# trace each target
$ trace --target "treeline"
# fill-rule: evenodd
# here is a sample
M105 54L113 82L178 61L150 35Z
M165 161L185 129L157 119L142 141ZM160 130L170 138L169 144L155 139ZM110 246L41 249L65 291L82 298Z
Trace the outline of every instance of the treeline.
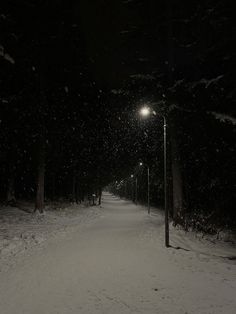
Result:
M212 114L187 112L179 110L171 112L167 116L167 199L169 211L175 225L180 224L187 229L191 227L208 232L215 232L221 228L235 228L236 223L235 204L235 168L236 133L235 126L229 121L216 119ZM148 168L149 170L150 194L150 204L160 208L164 208L164 173L163 162L164 158L163 135L163 117L156 115L139 122L139 145L135 146L138 151L135 164L123 177L119 175L110 187L110 191L121 196L147 205L148 179ZM160 107L151 102L149 104L156 112ZM176 132L173 134L173 127ZM138 165L141 161L142 166Z
M142 129L147 136L143 136L142 143L145 152L137 157L150 167L151 185L150 197L154 205L163 204L163 145L162 116L166 116L168 146L167 150L168 164L168 205L175 223L185 225L191 224L203 228L213 222L218 225L235 226L236 217L235 212L235 153L236 149L235 88L232 79L235 75L235 54L234 50L235 38L234 31L235 25L232 13L232 2L210 1L171 1L149 1L148 7L142 1L139 8L141 15L149 18L149 22L144 23L145 17L137 22L136 37L129 33L129 39L133 46L138 47L138 43L141 37L145 43L137 54L136 65L140 72L135 72L125 83L117 96L128 100L132 99L131 107L139 108L144 105L148 106L155 111L156 116L141 123ZM120 185L119 194L132 198L130 190L124 194L124 186ZM140 200L144 200L143 196L147 191L145 186L139 186ZM127 6L134 8L138 1L133 1ZM134 168L129 173L135 172ZM140 172L136 175L139 179Z
M36 208L42 210L44 196L51 199L66 197L80 201L89 193L96 192L109 183L122 180L137 172L140 202L146 200L145 176L136 167L140 160L150 168L150 199L153 205L163 205L163 114L167 120L168 204L175 223L185 224L194 217L193 222L204 217L231 226L235 224L235 153L236 147L235 108L235 45L233 8L231 1L162 1L150 0L106 3L107 14L96 10L97 6L83 1L43 1L36 5L34 1L28 0L20 3L6 1L1 4L0 29L0 76L1 94L0 170L1 198L10 202L16 198L36 198ZM145 104L155 111L155 115L143 121L138 115L139 108ZM110 23L115 14L115 23Z
M0 133L0 194L1 200L13 205L18 198L35 199L35 210L43 211L44 199L68 198L73 201L82 201L93 193L100 195L102 187L107 183L109 173L107 169L113 160L109 136L112 132L110 113L104 106L104 92L96 85L89 70L90 60L86 53L85 39L82 33L73 5L68 5L63 1L45 1L38 3L29 0L22 3L3 1L1 5L0 28L0 52L0 79L1 89L0 100L1 104Z

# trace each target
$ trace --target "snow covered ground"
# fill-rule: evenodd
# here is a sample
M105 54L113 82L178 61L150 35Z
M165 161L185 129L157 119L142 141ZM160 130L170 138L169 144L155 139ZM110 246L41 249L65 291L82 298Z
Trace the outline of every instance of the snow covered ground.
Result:
M55 314L79 313L83 314L104 313L128 313L163 314L167 313L182 314L216 314L220 313L233 314L236 308L236 248L229 243L208 241L195 235L171 228L170 232L171 248L164 248L164 227L162 214L153 214L149 216L143 207L136 206L131 203L108 194L103 194L103 208L84 208L72 207L58 211L48 211L45 217L34 217L17 209L12 209L18 218L4 218L1 235L7 234L9 243L2 248L4 258L1 263L5 264L12 260L11 254L6 254L6 248L15 242L32 243L20 254L14 253L18 259L10 268L4 268L0 274L0 314L36 314L40 313Z
M27 202L19 202L19 208L6 206L4 207L0 207L0 272L7 268L16 262L16 258L35 246L42 245L46 239L57 236L64 236L74 227L80 225L86 225L86 223L91 221L99 215L99 209L96 207L91 208L71 203L52 203L46 206L46 210L44 214L32 214L34 208L34 204Z

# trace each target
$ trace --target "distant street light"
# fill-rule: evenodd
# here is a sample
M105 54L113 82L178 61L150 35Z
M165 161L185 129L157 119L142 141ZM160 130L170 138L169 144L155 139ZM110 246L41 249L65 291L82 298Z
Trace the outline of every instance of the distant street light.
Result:
M148 214L150 214L150 173L149 166L147 166L147 196L148 210ZM141 166L143 166L143 163L141 162L138 164Z
M132 193L133 200L137 206L137 194L138 190L137 192L138 184L138 180L136 176L135 181L135 197L133 194L134 194L133 189L133 182L132 185ZM130 177L133 178L134 178L134 176L132 173Z
M148 117L150 115L151 111L151 109L149 107L145 106L140 109L140 114L144 117Z
M169 215L167 203L167 144L166 140L167 132L166 127L167 129L166 118L164 115L158 114L163 117L164 140L164 198L165 218L165 246L167 247L171 246L169 244ZM149 114L153 114L156 115L156 112L152 111L150 107L146 106L145 106L141 108L139 112L142 117L147 117L151 115Z

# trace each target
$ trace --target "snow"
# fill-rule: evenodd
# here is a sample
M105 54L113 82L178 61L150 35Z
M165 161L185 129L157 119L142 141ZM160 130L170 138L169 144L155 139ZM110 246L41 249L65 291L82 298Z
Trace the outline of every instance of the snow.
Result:
M225 75L217 75L219 76L210 79L202 78L201 80L191 83L190 89L192 89L201 84L204 84L205 86L205 88L207 88L211 85L213 84L213 85L218 83L224 76Z
M3 57L4 59L12 64L15 64L15 60L7 53L5 51L3 46L1 44L0 47L0 57Z
M124 5L125 4L133 2L135 2L135 0L123 0Z
M33 204L26 202L20 202L20 208L6 206L0 208L0 271L7 268L15 262L16 256L23 253L27 250L42 243L48 239L63 233L65 234L67 229L70 229L79 224L85 223L98 215L98 209L96 210L72 203L58 203L54 202L50 206L46 206L46 210L44 214L33 214L34 206Z
M126 91L122 89L112 89L111 92L112 94L117 95L128 95L129 94L128 91Z
M124 30L120 31L120 34L122 35L131 33L133 30Z
M138 58L138 61L143 62L148 62L149 60L149 59L145 57L140 57L142 58Z
M235 264L236 249L229 244L218 242L213 243L205 239L199 238L193 233L185 233L181 230L170 228L170 240L172 247L168 249L164 247L164 218L162 212L154 212L149 216L145 208L120 199L104 192L102 208L95 207L87 208L70 207L62 210L62 215L48 211L43 223L35 223L32 217L24 224L27 214L24 215L18 227L23 223L24 230L34 230L33 226L40 224L42 235L44 229L54 234L51 229L55 230L60 223L65 227L63 237L59 231L41 245L35 246L26 254L11 268L0 273L0 312L6 314L55 313L59 314L70 313L123 313L141 313L154 314L158 313L193 314L216 314L221 313L234 314L236 305L235 292L236 285ZM57 223L53 223L53 216ZM78 211L78 215L73 212Z
M225 122L226 121L234 125L236 125L236 118L232 116L226 115L228 114L213 112L209 112L213 115L214 115L215 118L222 122Z
M152 75L148 74L147 74L134 74L129 76L133 79L148 80L152 81L157 79Z

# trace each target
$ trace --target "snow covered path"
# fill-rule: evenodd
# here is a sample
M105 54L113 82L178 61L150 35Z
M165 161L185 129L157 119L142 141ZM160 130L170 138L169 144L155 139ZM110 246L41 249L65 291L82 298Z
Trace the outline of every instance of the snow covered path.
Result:
M0 274L0 314L7 314L76 314L119 314L137 313L150 314L188 314L216 314L220 313L233 314L236 308L236 267L234 261L218 258L209 252L202 254L193 250L194 244L190 240L186 241L177 234L172 236L175 242L182 241L178 245L192 250L191 251L177 250L172 248L166 249L163 245L163 219L162 215L149 217L145 211L127 201L121 200L108 194L104 194L103 207L100 218L95 220L83 228L71 231L66 237L49 240L45 246L37 249L14 267L8 271Z

